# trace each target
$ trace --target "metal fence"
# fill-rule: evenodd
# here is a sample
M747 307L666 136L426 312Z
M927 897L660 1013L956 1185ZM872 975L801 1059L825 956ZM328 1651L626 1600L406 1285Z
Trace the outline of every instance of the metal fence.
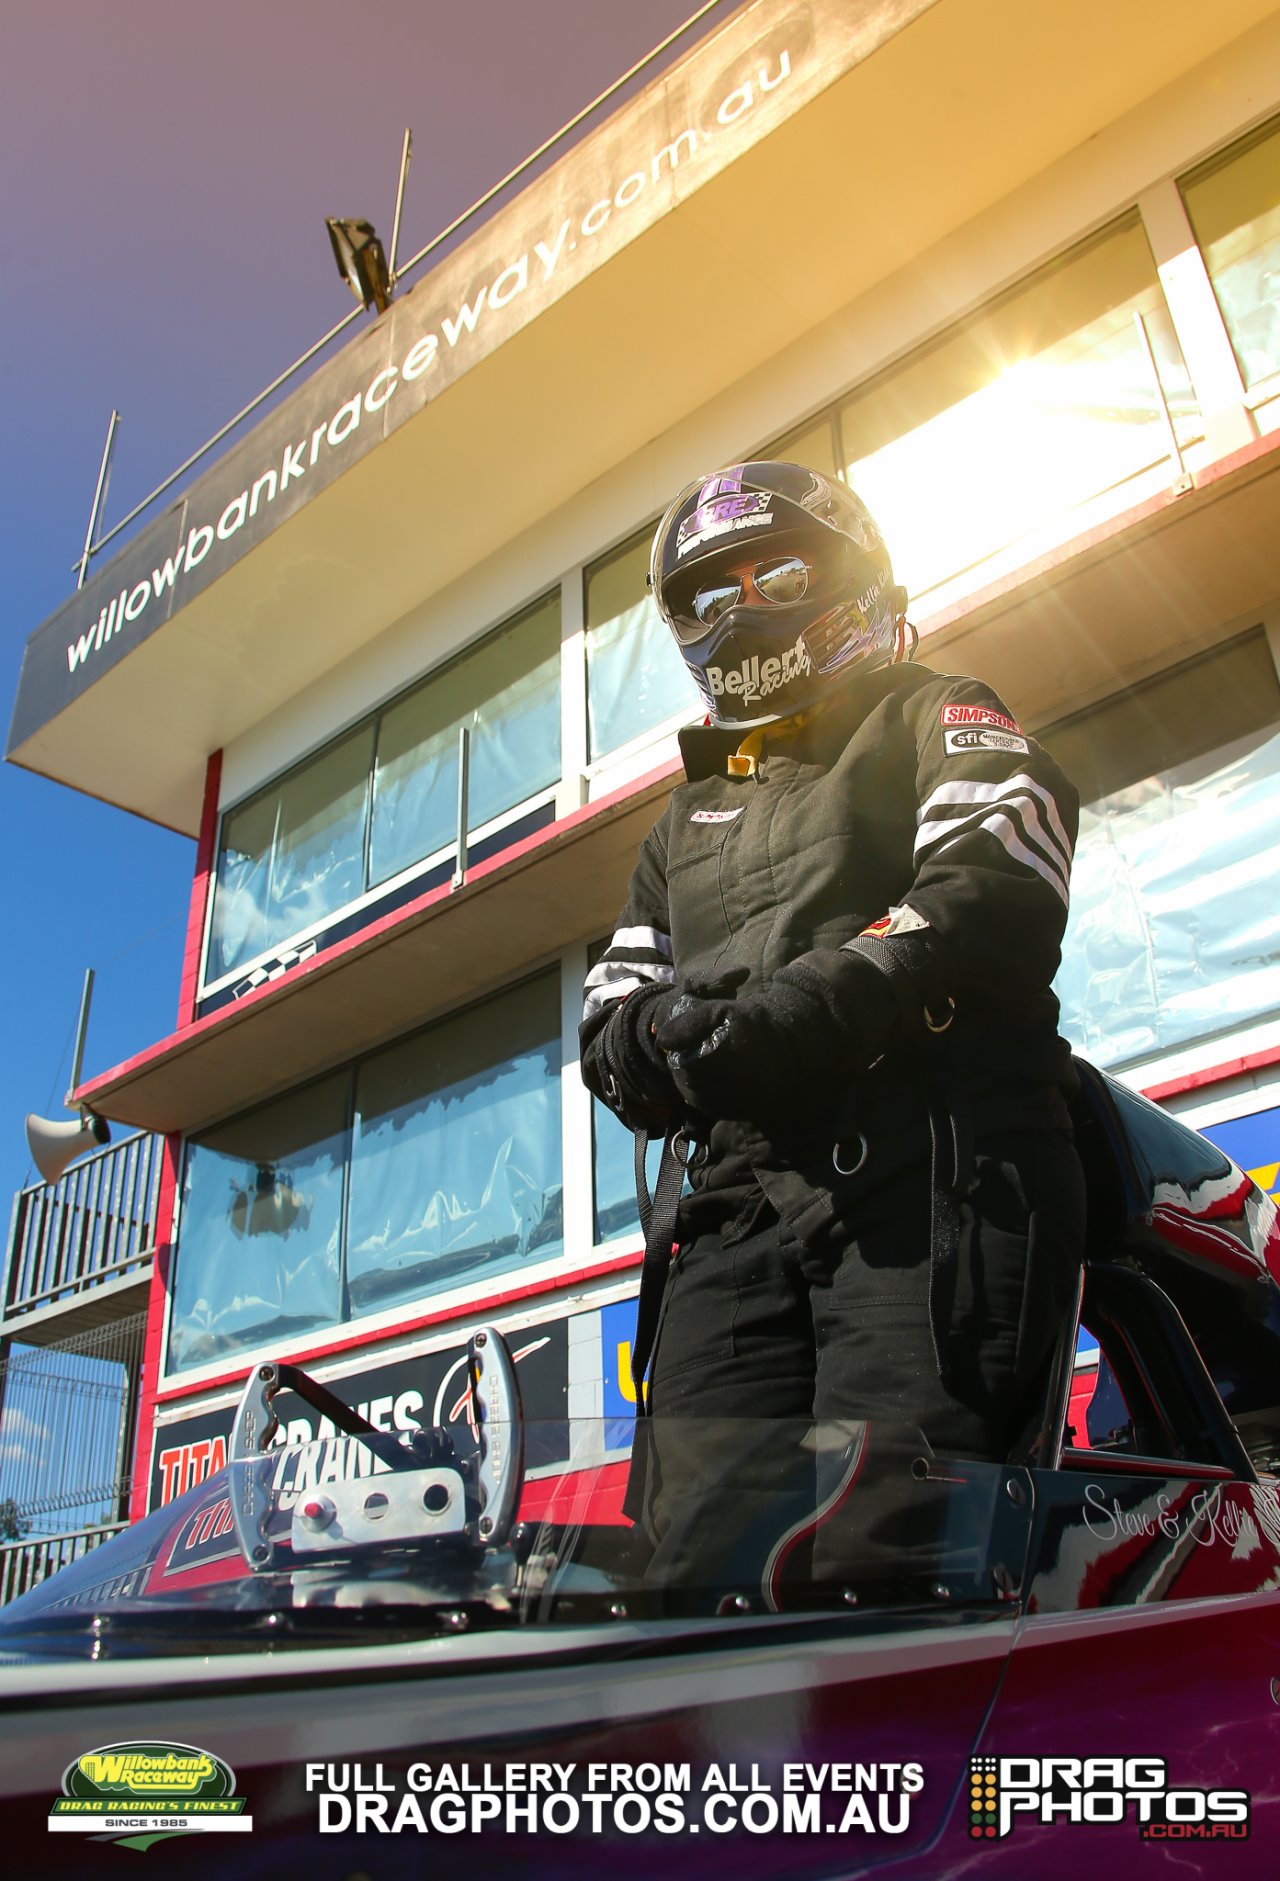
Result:
M0 1545L0 1605L17 1598L63 1567L80 1558L99 1543L121 1531L125 1523L115 1522L33 1539Z
M141 1133L82 1158L54 1185L39 1184L19 1191L14 1201L3 1305L4 1319L76 1297L112 1278L145 1272L153 1255L163 1140Z
M133 1469L138 1390L146 1325L145 1312L87 1329L55 1346L27 1346L14 1342L0 1368L0 1538L17 1543L57 1537L119 1522L123 1517Z

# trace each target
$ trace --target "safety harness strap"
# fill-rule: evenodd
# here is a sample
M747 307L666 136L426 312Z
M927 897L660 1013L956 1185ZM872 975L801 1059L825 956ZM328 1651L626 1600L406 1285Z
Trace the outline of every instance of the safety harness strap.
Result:
M647 1178L647 1150L653 1138L644 1130L635 1131L635 1162L637 1201L646 1242L638 1297L636 1326L632 1344L631 1371L636 1394L637 1418L649 1415L647 1375L656 1342L667 1275L674 1247L677 1211L683 1184L684 1164L680 1151L684 1133L670 1132L664 1137L658 1171L651 1198Z
M914 1036L922 1022L932 1032L945 1031L950 1024L955 1002L948 994L936 943L927 928L897 932L889 940L865 932L844 943L840 952L859 954L875 966L886 979L898 1009L905 1036Z

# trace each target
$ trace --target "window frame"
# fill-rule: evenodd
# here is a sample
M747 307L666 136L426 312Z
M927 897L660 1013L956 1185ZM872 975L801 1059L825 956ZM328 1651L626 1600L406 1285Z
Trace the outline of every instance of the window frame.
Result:
M579 1165L564 1128L563 1089L565 1078L578 1076L576 1057L568 1063L564 1046L564 959L559 958L534 969L317 1075L182 1138L170 1240L172 1257L165 1297L159 1388L162 1398L186 1393L271 1357L291 1357L333 1344L375 1344L419 1321L463 1317L470 1307L517 1282L521 1288L550 1286L566 1272L590 1263L594 1249L573 1256L566 1227L559 1252L531 1256L526 1266L470 1280L463 1279L421 1294L413 1303L396 1302L379 1311L353 1316L349 1299L348 1238L357 1088L360 1068L365 1062L431 1033L436 1026L478 1011L541 980L554 984L556 1020L548 1039L555 1057L556 1114L560 1130L560 1181L563 1195L570 1169ZM252 1112L300 1095L338 1076L345 1080L345 1136L338 1221L340 1318L292 1336L282 1335L254 1344L223 1351L200 1363L171 1368L175 1308L182 1257L183 1216L191 1155L203 1139Z
M1059 274L1129 233L1139 236L1150 264L1149 290L1168 321L1170 338L1187 376L1187 386L1195 411L1195 425L1185 436L1169 403L1169 389L1152 334L1144 328L1149 362L1154 368L1158 404L1163 410L1166 449L1147 463L1101 483L1063 505L1055 501L1028 524L958 567L934 576L912 591L912 604L928 613L949 608L1007 574L1007 565L1018 569L1089 525L1095 514L1106 518L1127 506L1119 498L1132 489L1134 503L1142 500L1145 486L1169 465L1168 484L1183 474L1184 459L1205 447L1206 419L1197 391L1193 362L1188 359L1159 270L1141 203L1132 199L1090 229L1078 233L1057 250L948 321L883 360L830 402L839 476L847 483L850 467L869 455L855 456L851 415L858 402L877 395L903 373L939 354L958 339L975 334ZM994 378L956 400L936 406L922 422L930 425L994 383ZM922 427L919 422L876 443L870 456L887 450ZM1058 346L1086 330L1077 326L1051 343ZM884 527L877 499L859 491ZM885 531L893 551L892 520ZM1102 310L1092 316L1091 325L1102 317Z
M438 883L421 879L435 875L443 880L457 854L457 837L375 884L369 884L379 732L383 717L415 693L427 688L499 636L553 603L559 616L555 658L559 724L563 714L560 650L563 639L563 607L560 583L555 583L510 615L317 743L280 771L219 808L212 854L196 998L197 1014L213 1000L221 1006L240 980L279 959L282 953L307 944L339 926L347 926L368 909L371 919L387 903L388 911L406 898L405 891L420 882L422 893ZM289 780L364 729L370 734L370 758L365 778L360 863L363 886L359 894L325 912L313 922L270 943L215 978L209 977L224 840L228 821L261 799L281 792ZM549 807L554 820L564 785L565 757L562 737L558 777L466 834L469 856L505 831Z
M1276 138L1280 149L1280 115L1272 112L1248 130L1174 178L1178 199L1211 293L1218 320L1238 373L1241 399L1248 410L1257 411L1280 395L1280 363L1273 371L1250 382L1236 346L1231 327L1187 194L1198 184L1227 169L1236 161L1246 157L1261 144Z

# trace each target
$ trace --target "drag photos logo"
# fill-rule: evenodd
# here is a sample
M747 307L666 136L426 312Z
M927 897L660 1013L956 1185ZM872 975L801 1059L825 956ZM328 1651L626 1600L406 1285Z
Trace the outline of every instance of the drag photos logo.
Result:
M62 1795L51 1806L48 1823L49 1831L76 1832L108 1837L126 1846L143 1848L168 1835L216 1831L250 1831L253 1819L245 1813L245 1798L236 1796L234 1771L222 1759L194 1746L167 1742L128 1741L84 1752L63 1772Z
M1143 1840L1182 1841L1248 1838L1250 1797L1246 1790L1170 1787L1165 1760L1152 1757L1108 1758L974 1756L970 1759L969 1836L975 1839L1002 1839L1024 1823L1094 1825L1132 1822Z

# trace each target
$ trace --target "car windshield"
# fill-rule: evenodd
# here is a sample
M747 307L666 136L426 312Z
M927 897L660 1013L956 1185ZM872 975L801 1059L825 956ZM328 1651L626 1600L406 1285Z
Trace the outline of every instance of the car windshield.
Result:
M997 1561L1016 1558L1018 1537L1001 1533L1018 1515L1006 1489L1007 1468L935 1458L919 1432L892 1424L577 1420L426 1430L401 1437L336 1434L242 1458L9 1606L0 1622L0 1651L22 1650L24 1639L82 1641L91 1630L100 1650L158 1649L235 1649L270 1624L272 1644L391 1628L417 1636L509 1627L592 1626L634 1620L779 1613L999 1599Z

